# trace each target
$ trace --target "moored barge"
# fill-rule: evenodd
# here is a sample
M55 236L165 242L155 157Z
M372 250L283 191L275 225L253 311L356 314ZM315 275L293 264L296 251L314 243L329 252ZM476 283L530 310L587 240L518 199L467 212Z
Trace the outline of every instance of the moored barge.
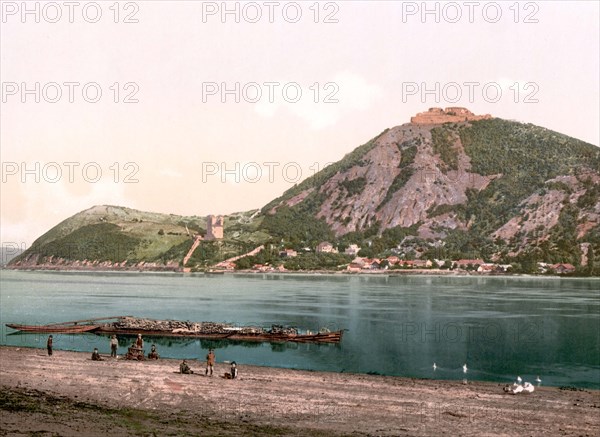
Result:
M131 335L143 334L147 336L182 337L215 340L225 340L263 342L329 343L340 343L344 330L331 331L325 327L317 332L300 332L297 328L274 325L269 329L256 326L250 326L238 327L227 323L178 321L174 320L157 320L127 316L118 317L90 319L47 325L38 325L34 326L11 324L6 325L11 328L26 332L51 333L83 333ZM92 323L103 319L104 323Z

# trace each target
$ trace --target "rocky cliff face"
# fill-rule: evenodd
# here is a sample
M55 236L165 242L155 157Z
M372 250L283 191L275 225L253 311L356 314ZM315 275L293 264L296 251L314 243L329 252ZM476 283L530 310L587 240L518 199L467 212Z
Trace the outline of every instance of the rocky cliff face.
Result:
M495 176L485 176L471 172L470 158L465 154L459 139L452 144L458 159L458 169L445 171L446 165L433 149L431 129L417 125L409 124L391 129L376 140L375 147L364 156L364 165L353 167L337 174L324 183L320 190L326 197L317 214L329 224L338 236L356 230L363 230L378 222L381 230L396 227L409 227L421 222L420 234L433 235L432 229L443 222L451 228L466 226L453 214L444 214L434 220L428 212L430 208L440 205L455 205L467 203L467 189L483 190ZM365 180L362 192L350 193L346 186L356 180ZM406 179L403 184L394 183L402 179Z

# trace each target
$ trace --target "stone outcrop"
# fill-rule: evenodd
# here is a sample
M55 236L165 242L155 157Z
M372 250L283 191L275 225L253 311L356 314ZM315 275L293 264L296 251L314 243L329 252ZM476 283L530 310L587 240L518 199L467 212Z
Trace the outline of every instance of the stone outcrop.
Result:
M411 118L411 124L441 124L451 122L462 122L489 119L493 117L489 114L481 115L476 115L467 109L462 107L450 107L443 109L434 107L425 112L419 113L412 117Z

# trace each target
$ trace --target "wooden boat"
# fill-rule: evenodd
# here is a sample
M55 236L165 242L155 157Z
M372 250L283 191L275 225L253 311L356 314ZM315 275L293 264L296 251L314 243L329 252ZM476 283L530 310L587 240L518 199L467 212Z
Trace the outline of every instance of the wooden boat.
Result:
M56 324L50 325L32 325L10 324L6 324L7 327L23 332L36 333L81 333L94 331L100 327L100 325L84 324L86 325L60 325Z
M54 323L43 325L6 324L7 327L23 332L34 333L69 333L73 334L78 333L92 332L98 329L102 325L97 323L95 324L91 322L104 321L114 319L119 319L125 316L118 316L116 317L108 317L88 319L65 322Z

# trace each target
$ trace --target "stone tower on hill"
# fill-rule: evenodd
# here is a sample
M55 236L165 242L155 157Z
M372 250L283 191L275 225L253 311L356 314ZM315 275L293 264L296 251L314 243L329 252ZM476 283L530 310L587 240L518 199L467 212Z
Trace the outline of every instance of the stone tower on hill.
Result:
M449 122L458 122L482 120L492 118L491 114L480 115L476 115L467 109L462 107L449 107L444 109L440 108L430 108L428 111L416 114L415 116L411 118L411 123L416 124L441 124Z
M207 230L205 240L217 240L223 238L223 228L224 220L223 216L219 215L215 216L216 215L208 215L207 218Z

